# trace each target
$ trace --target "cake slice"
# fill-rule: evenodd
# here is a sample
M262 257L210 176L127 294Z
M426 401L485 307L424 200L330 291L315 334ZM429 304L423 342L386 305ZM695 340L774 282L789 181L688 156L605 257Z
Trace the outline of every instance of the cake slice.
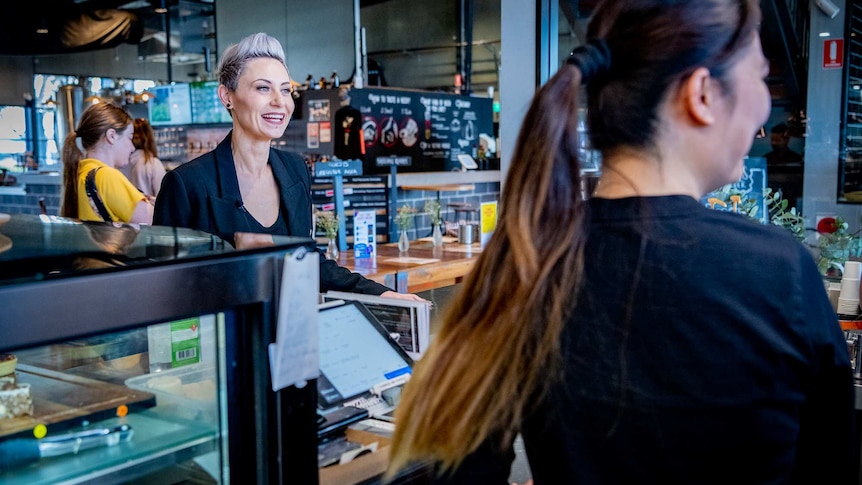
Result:
M30 384L24 383L19 383L14 369L17 364L17 358L11 354L0 354L0 419L9 419L27 415L33 415L33 406L32 397L30 391Z

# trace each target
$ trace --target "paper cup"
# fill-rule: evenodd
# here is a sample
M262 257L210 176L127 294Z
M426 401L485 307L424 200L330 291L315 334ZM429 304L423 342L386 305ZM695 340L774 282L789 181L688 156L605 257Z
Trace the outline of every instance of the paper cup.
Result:
M858 300L860 295L859 296L860 281L857 277L857 279L842 278L841 282L840 297L846 299L854 299Z
M844 264L843 278L855 279L859 280L862 275L862 262L858 261L846 261Z
M843 315L857 315L858 313L859 299L847 299L839 297L838 302L837 309L837 313Z

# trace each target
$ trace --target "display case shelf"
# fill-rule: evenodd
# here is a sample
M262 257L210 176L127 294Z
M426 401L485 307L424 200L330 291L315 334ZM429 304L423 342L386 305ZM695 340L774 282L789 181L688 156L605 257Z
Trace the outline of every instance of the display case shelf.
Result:
M131 425L135 436L129 441L112 446L88 450L75 454L41 459L38 464L5 473L3 484L11 485L53 485L59 483L77 483L93 481L103 484L133 482L153 473L204 455L219 448L219 431L217 427L192 421L173 420L149 411L94 423L92 427L103 427L110 428L123 424Z

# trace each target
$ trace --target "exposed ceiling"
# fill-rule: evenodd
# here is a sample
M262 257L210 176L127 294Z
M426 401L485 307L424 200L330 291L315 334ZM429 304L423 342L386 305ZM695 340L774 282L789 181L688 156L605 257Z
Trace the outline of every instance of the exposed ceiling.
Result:
M139 57L156 62L168 61L167 38L170 31L171 64L203 63L206 49L215 50L214 8L216 0L28 0L20 1L6 0L0 7L0 55L25 55L32 56L58 54L109 48L123 44L137 45ZM798 67L802 61L801 46L793 37L792 16L806 18L808 12L790 12L785 0L764 0L764 25L762 33L765 49L779 65L792 98L804 93L805 73ZM600 0L560 0L560 15L574 28L577 20L588 18ZM388 2L393 0L360 0L361 7ZM159 13L159 7L165 7L168 13Z
M167 29L171 31L172 54L187 51L202 58L201 47L207 40L214 40L213 20L214 0L32 0L22 2L3 2L0 11L3 20L0 29L0 55L49 55L109 48L125 43L138 45L142 56L152 57L166 54ZM167 12L160 12L158 8L165 8ZM165 25L170 18L170 26Z

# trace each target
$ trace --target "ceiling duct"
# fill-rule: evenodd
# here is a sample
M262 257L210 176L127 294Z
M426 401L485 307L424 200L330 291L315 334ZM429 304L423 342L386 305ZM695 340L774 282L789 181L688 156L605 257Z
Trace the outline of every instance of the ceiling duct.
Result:
M7 16L6 19L19 18L19 22L11 22L0 30L0 55L45 55L69 53L111 48L126 43L137 44L143 36L143 24L135 12L113 9L102 9L82 12L70 12L64 15L48 11L40 14L32 13L28 15Z

